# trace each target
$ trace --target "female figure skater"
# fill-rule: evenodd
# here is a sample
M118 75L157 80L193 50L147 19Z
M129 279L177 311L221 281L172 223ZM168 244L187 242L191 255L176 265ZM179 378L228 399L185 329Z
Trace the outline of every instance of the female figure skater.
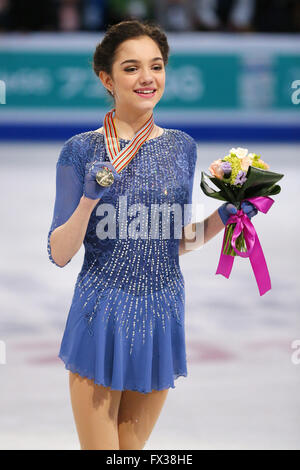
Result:
M56 196L53 218L48 237L48 252L50 260L59 267L66 266L84 242L85 252L83 264L77 279L59 354L69 372L71 402L81 449L143 449L158 418L170 387L175 388L174 381L178 376L187 376L184 324L184 280L179 264L179 255L187 252L185 230L196 229L196 224L190 224L190 213L183 211L183 220L168 211L170 205L183 208L191 203L197 147L193 138L183 131L158 127L153 121L153 109L163 95L165 86L165 66L168 60L169 48L165 34L158 26L130 20L111 26L94 53L93 69L114 101L114 109L105 115L103 127L75 135L65 142L58 159L56 170ZM226 202L202 223L205 243L223 229L234 208ZM255 214L256 209L250 204L243 209L251 216ZM159 218L160 212L169 223L169 231Z

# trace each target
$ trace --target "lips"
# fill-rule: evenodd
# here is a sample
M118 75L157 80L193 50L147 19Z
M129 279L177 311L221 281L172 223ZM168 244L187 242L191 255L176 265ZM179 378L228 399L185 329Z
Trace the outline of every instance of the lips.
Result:
M146 89L142 89L134 90L135 93L142 97L149 98L149 97L153 97L155 95L156 89L148 88L144 88ZM143 91L148 91L148 93L143 93ZM149 91L152 91L150 94Z

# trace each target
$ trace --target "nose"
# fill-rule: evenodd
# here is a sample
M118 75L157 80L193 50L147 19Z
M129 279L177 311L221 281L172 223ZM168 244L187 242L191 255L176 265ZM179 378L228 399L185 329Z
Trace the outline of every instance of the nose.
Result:
M150 70L146 67L141 69L140 82L141 80L142 84L151 84L153 81L153 77Z

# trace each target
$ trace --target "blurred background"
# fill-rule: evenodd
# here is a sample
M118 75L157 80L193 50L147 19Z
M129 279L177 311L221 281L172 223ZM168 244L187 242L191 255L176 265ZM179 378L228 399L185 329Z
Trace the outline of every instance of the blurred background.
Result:
M260 154L273 171L283 173L282 190L268 214L259 213L253 221L265 254L272 283L272 290L260 297L249 259L236 258L230 279L215 275L223 237L221 233L199 250L179 257L186 284L186 330L188 377L177 379L145 449L300 449L300 393L299 258L297 240L300 226L298 212L300 187L298 179L300 148L300 2L296 0L56 0L0 0L0 168L2 191L1 213L0 314L0 449L79 449L69 396L67 371L57 356L72 296L75 281L83 260L83 246L68 266L61 270L48 261L46 240L52 218L55 194L55 166L62 144L72 135L101 127L105 113L113 106L91 67L93 52L108 26L124 19L154 20L167 32L171 55L166 70L166 90L154 113L158 126L185 130L198 142L198 158L195 176L193 202L202 208L201 216L194 211L194 220L200 220L215 210L219 203L205 196L200 189L200 171L207 171L211 161L224 156L231 147L243 147Z

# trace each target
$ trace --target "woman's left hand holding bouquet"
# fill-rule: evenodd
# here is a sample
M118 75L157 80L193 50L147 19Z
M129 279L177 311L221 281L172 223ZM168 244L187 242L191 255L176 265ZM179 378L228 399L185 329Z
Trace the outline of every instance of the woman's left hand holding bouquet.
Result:
M231 216L232 215L237 213L237 210L233 203L226 202L218 208L218 212L223 223L226 226L227 222ZM241 204L241 208L246 215L251 219L251 217L255 216L258 212L257 208L251 203L248 201L243 201Z

